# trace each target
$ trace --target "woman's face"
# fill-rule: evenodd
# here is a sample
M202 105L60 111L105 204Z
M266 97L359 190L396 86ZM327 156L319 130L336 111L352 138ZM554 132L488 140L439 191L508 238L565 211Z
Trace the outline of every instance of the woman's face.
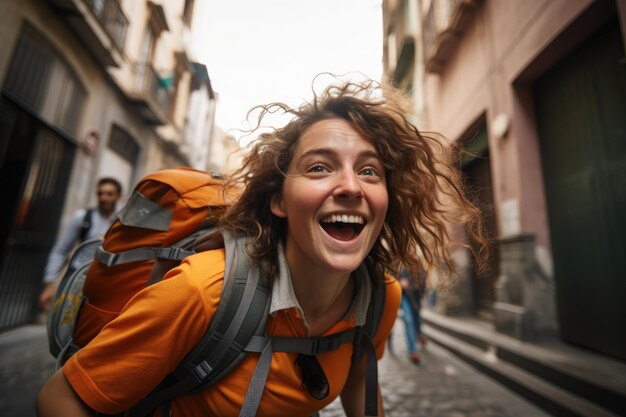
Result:
M292 269L296 266L310 270L349 273L355 270L369 253L381 230L388 206L388 196L383 165L371 140L362 136L348 122L341 119L329 119L315 123L303 132L295 147L293 157L288 168L281 195L272 199L271 209L273 214L287 220L288 228L286 243L287 259Z

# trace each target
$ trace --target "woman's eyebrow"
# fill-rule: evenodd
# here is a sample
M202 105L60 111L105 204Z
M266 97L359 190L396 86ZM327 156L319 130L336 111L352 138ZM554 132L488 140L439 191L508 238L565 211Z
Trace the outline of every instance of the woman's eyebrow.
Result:
M302 154L301 158L303 158L309 156L325 156L330 157L336 155L336 150L332 148L317 148L306 151Z
M379 155L376 151L372 150L368 150L360 152L359 157L361 159L366 159L371 158L380 160L381 159Z
M309 156L324 156L331 157L336 155L337 153L336 149L332 148L318 148L312 149L307 151L302 154L301 158ZM372 150L365 150L360 152L359 151L358 159L365 159L372 158L380 160L380 157L376 151Z

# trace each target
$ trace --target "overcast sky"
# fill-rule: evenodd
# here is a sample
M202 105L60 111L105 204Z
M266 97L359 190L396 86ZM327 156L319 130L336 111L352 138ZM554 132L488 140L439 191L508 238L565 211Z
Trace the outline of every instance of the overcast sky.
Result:
M194 24L200 40L196 45L196 55L207 67L213 88L218 95L215 124L240 139L242 134L234 129L248 127L244 123L247 110L255 105L278 101L293 105L297 105L311 98L311 83L315 75L322 72L341 73L360 72L373 79L380 80L382 73L382 21L381 0L234 0L222 1L206 0L196 3L198 8Z

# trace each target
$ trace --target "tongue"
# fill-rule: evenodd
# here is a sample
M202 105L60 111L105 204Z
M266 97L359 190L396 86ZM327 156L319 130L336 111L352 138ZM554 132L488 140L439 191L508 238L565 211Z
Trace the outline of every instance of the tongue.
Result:
M353 239L357 236L353 226L345 224L339 223L327 223L322 226L327 233L334 238L338 240L344 241L348 241Z

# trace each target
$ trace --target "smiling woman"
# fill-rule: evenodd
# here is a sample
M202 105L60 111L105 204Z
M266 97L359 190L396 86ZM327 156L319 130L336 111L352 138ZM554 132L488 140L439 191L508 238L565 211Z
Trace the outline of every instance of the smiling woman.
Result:
M264 115L280 110L294 117L284 126L259 135L241 169L225 183L228 190L234 185L241 187L241 195L218 221L222 230L248 237L246 250L251 262L271 284L271 297L265 330L270 354L247 355L229 374L196 395L181 395L171 400L170 416L248 416L249 395L264 387L254 407L257 416L309 416L340 396L347 416L384 415L374 360L381 358L400 303L401 287L392 275L401 262L417 273L441 258L449 262L447 224L460 216L473 220L477 210L464 198L444 145L421 134L407 119L404 95L393 87L369 81L361 83L339 83L326 89L311 102L294 109L280 102L261 107L259 124ZM96 338L77 352L43 389L38 401L40 416L87 415L92 410L113 415L133 406L158 385L196 345L214 317L223 286L226 265L224 248L194 254L168 273L168 278L139 292ZM291 348L272 352L272 343L291 342ZM265 369L265 384L255 385L258 369ZM315 345L314 351L296 350L294 346ZM379 317L378 324L371 327L372 317ZM333 347L318 352L319 345Z
M314 123L304 131L294 149L293 156L286 173L281 192L276 194L271 203L271 211L278 218L286 219L288 226L288 233L285 242L285 249L291 270L303 272L299 274L292 274L292 281L302 280L310 283L312 276L348 275L357 268L370 251L380 233L385 217L388 201L385 170L372 141L355 130L348 121L337 118L329 118Z
M258 127L267 115L283 112L293 119L282 128L260 135L238 176L231 180L246 183L244 196L225 219L229 227L241 228L258 237L250 254L271 272L275 272L278 246L292 222L285 216L278 216L270 209L272 196L281 196L292 183L301 185L301 192L307 194L333 179L340 187L333 191L342 194L352 186L357 194L378 184L385 184L388 204L379 236L367 256L377 268L396 272L401 261L419 275L430 266L444 264L450 271L454 269L448 250L454 242L449 232L450 224L468 223L468 232L479 244L474 248L478 266L483 265L480 250L484 245L479 213L463 193L453 159L457 153L442 140L422 134L407 118L412 112L411 102L402 91L390 85L369 80L357 83L339 82L327 88L310 102L295 108L279 102L253 108L249 114L258 111ZM328 234L346 233L343 215L355 214L362 219L364 229L369 219L361 213L340 212L322 212L325 217L317 219ZM341 167L338 155L358 140L366 144L361 156L351 158L355 161L352 167ZM259 217L243 215L253 211L253 206L260 211ZM317 140L327 142L312 145Z

